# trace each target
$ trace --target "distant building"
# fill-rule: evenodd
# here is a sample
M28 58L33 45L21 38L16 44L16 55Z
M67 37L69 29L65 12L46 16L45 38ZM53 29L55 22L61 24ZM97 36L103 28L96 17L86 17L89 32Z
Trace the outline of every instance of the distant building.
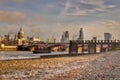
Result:
M20 45L18 46L23 45L23 41L20 39L17 40L17 45Z
M25 44L25 34L22 28L20 28L20 31L19 29L18 34L16 34L14 39L17 41L17 45L21 45Z
M40 42L40 37L32 37L28 39L30 40L28 41L35 42Z
M1 35L0 38L0 44L2 40L2 39Z
M18 36L17 34L18 38L18 39L25 40L25 36L24 32L22 28L21 27L19 31L18 32Z
M18 40L18 36L19 35L15 34L14 40Z
M3 43L5 45L22 45L26 43L25 36L24 32L22 28L21 27L17 34L16 33L14 38L15 39L11 38L10 34L5 35L2 37L0 37L0 44Z
M110 33L104 33L104 40L111 40L112 34Z
M92 40L97 40L97 37L93 37Z
M10 39L10 34L6 35L4 35L4 37L6 40L10 40L11 38Z
M54 38L53 41L53 43L56 43L56 38Z
M5 37L1 36L0 37L0 44L4 42L3 41L5 40Z
M83 28L80 28L78 40L84 40Z
M69 42L69 33L70 32L66 31L64 32L63 32L61 40L61 42Z
M61 42L64 42L65 38L65 33L64 31L61 38Z
M69 32L67 31L65 31L65 42L69 42Z

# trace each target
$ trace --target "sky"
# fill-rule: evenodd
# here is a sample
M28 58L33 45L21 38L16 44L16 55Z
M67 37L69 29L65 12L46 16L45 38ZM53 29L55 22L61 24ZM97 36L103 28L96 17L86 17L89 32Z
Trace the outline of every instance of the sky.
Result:
M104 39L104 33L111 33L112 35L112 39L120 39L120 0L0 0L0 36L2 36L9 33L11 35L15 35L22 26L23 29L26 37L29 36L37 36L41 38L41 40L47 41L48 39L51 40L54 38L56 38L58 42L61 38L61 36L64 31L69 31L70 39L77 39L78 37L80 28L83 28L84 36L85 39L93 39L91 38L95 36L99 39Z

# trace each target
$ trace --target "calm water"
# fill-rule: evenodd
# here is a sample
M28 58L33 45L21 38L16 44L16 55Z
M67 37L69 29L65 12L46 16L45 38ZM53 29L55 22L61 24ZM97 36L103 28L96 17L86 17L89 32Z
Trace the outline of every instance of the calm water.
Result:
M5 60L18 59L22 59L35 58L40 58L41 55L52 55L55 54L53 55L58 54L68 54L68 52L57 52L47 53L37 54L33 54L33 52L27 51L0 51L0 60ZM89 52L85 52L83 53L87 53ZM97 52L99 52L98 50Z
M33 54L33 52L27 51L0 51L0 60L4 60L15 59L21 59L34 58L40 58L41 55L45 55L58 54L66 54L68 52L54 52L50 53L38 54Z

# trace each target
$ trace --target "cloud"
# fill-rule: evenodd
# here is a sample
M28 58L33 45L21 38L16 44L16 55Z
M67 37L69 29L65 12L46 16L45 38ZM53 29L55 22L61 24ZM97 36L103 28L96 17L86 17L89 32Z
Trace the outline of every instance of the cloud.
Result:
M119 30L120 32L120 23L119 21L109 20L103 20L99 21L96 21L88 23L82 24L63 24L61 23L57 24L59 23L50 24L48 27L48 24L38 25L37 25L33 27L32 27L31 31L33 35L34 34L38 36L40 36L41 40L47 41L45 40L49 39L52 40L52 37L56 38L58 42L59 41L60 41L61 36L63 32L67 30L68 32L69 30L70 39L74 38L73 37L77 39L79 34L79 29L82 28L83 28L84 32L85 39L92 39L93 36L97 36L97 38L101 40L102 39L104 39L104 33L108 32L111 33L112 33L113 37L117 39L120 39L119 34L120 36Z
M38 22L46 20L48 18L46 18L42 16L36 15L38 16L34 16L32 20L36 22Z
M25 0L0 0L0 3L5 3L11 1L18 3L23 3L27 1Z
M26 0L11 0L17 3L22 3L26 2Z
M0 0L0 3L6 2L6 0Z
M44 37L41 35L44 40L47 38L49 38L50 34L52 37L52 34L56 34L55 35L54 37L58 39L56 40L60 40L62 33L63 32L67 30L68 30L70 35L70 39L72 39L74 35L77 40L79 33L79 29L82 28L83 28L84 32L85 39L92 39L93 36L97 36L97 38L101 40L102 39L104 39L104 33L108 32L111 33L115 40L116 39L120 39L119 34L120 36L119 30L120 32L120 26L119 28L120 24L120 23L119 21L109 20L102 20L100 21L96 21L88 23L82 24L59 24L49 25L51 26L50 28L48 27L49 28L44 27L43 30L42 34L44 34Z
M104 3L107 1L103 0L66 0L65 8L62 10L62 15L80 15L81 16L88 15L99 12L103 12L109 9L115 8L117 6L115 5L109 4L109 5Z
M14 11L15 12L4 11L0 11L0 22L5 23L16 23L23 22L26 18L25 14L20 12Z
M99 40L100 39L104 39L104 33L109 32L107 33L111 33L114 38L119 39L120 39L119 34L120 29L119 25L120 27L120 22L119 21L109 20L103 20L99 21L96 21L84 24L79 24L75 26L79 27L78 26L83 28L84 30L85 39L92 39L93 36L97 36ZM74 33L74 31L70 32L73 33ZM74 24L73 25L74 27Z
M56 23L52 24L48 24L34 25L34 26L30 28L30 27L26 25L22 25L26 37L29 36L38 36L42 39L40 40L46 41L47 39L52 40L52 37L56 38L58 42L59 41L60 41L62 33L67 30L68 32L69 30L70 39L72 39L74 37L76 40L78 37L80 28L83 28L84 34L85 39L92 39L93 36L97 36L97 38L101 40L102 39L104 39L104 33L107 32L112 33L113 38L112 36L112 38L116 39L120 39L120 38L119 34L120 36L119 30L120 32L120 21L108 20L102 20L100 21L96 21L83 24L72 24L74 23L68 24ZM1 26L0 33L1 34L5 35L3 34L11 33L13 36L16 32L17 34L17 32L21 26L19 25L13 24L7 25L7 23L5 28L5 26Z

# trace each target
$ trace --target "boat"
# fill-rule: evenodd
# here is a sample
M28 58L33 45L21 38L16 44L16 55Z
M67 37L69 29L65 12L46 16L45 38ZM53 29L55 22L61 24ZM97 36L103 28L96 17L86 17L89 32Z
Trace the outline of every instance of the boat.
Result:
M34 54L43 53L51 53L51 50L34 50L33 52Z

